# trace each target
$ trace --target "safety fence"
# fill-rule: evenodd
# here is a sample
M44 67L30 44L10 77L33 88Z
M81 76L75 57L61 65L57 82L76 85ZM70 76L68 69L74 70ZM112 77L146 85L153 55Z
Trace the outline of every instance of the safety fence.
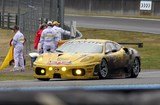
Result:
M33 46L33 42L35 35L40 23L39 22L39 14L36 13L39 11L35 10L33 11L27 12L23 14L21 14L19 19L20 19L19 23L20 29L23 33L25 37L27 39L26 41L26 45L25 43L26 47L26 53L30 53L28 52L32 51Z
M160 8L159 10L160 4L160 0L65 0L65 13L68 14L78 14L101 15L120 15L137 16L141 15L156 16L160 16ZM140 10L140 2L143 1L150 1L152 2L151 6L151 10Z
M25 45L26 51L24 52L28 53L32 50L33 46L32 46L36 31L37 31L39 26L41 23L45 23L48 20L57 20L61 23L62 27L64 22L63 18L64 0L0 0L0 28L10 28L14 26L15 25L19 25L22 32L25 35L26 39L26 43Z
M17 14L10 13L6 13L2 14L0 11L0 28L8 28L8 29L13 27L14 25L18 23L17 16Z

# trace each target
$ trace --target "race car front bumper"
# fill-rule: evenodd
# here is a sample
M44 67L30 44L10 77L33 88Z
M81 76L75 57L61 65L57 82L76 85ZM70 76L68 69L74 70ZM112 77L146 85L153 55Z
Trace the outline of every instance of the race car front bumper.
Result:
M34 78L48 78L50 79L55 78L70 79L93 79L98 78L98 76L94 76L94 72L95 66L98 64L92 64L88 65L73 65L75 66L71 65L58 65L50 66L38 65L34 66Z

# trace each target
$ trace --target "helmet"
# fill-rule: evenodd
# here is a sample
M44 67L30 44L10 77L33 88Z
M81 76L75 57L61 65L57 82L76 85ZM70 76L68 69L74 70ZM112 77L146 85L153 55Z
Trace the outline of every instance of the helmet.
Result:
M48 21L47 23L48 25L52 24L52 21Z
M55 21L51 24L56 25L60 25L60 23L56 21Z

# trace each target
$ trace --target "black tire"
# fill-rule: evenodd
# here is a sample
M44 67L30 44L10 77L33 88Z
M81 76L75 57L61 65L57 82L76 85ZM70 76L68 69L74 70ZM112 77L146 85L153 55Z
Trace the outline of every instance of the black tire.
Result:
M140 68L140 62L138 58L135 58L135 59L132 66L131 71L131 78L137 78L138 74L139 76Z
M105 79L109 77L110 73L107 62L105 59L102 59L100 66L99 75L100 80L101 79Z
M51 79L49 78L37 78L38 80L43 81L49 81Z

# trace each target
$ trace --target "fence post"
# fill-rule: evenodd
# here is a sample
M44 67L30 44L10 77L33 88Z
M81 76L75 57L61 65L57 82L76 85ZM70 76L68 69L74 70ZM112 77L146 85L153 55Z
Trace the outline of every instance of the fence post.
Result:
M0 29L1 27L1 11L0 13Z
M121 0L121 15L125 14L124 13L124 0Z
M64 26L64 2L66 1L62 0L59 0L58 5L59 5L58 9L59 7L59 14L58 12L59 18L58 16L59 19L58 20L60 21L62 29Z
M4 2L6 1L2 0L2 15L1 19L2 17L1 23L1 27L4 28L4 17L5 7L5 3Z
M49 8L49 20L53 19L52 18L52 13L53 15L52 10L53 1L51 0L48 2L50 3Z
M1 21L2 25L2 28L4 28L4 14L2 12L2 23Z
M7 20L7 27L9 30L10 26L10 13L8 13Z
M91 14L92 8L92 2L93 1L89 0L89 10L88 8L89 14Z
M18 15L16 13L15 18L15 24L18 25Z
M151 12L152 16L153 16L157 15L155 13L155 1L152 1L152 7Z
M18 7L17 14L18 14L16 18L16 25L17 25L21 24L19 23L20 17L20 2L21 4L20 0L18 0Z
M42 0L42 6L41 4L42 8L42 12L41 19L41 23L44 23L43 18L44 20L44 14L45 4L45 0Z

